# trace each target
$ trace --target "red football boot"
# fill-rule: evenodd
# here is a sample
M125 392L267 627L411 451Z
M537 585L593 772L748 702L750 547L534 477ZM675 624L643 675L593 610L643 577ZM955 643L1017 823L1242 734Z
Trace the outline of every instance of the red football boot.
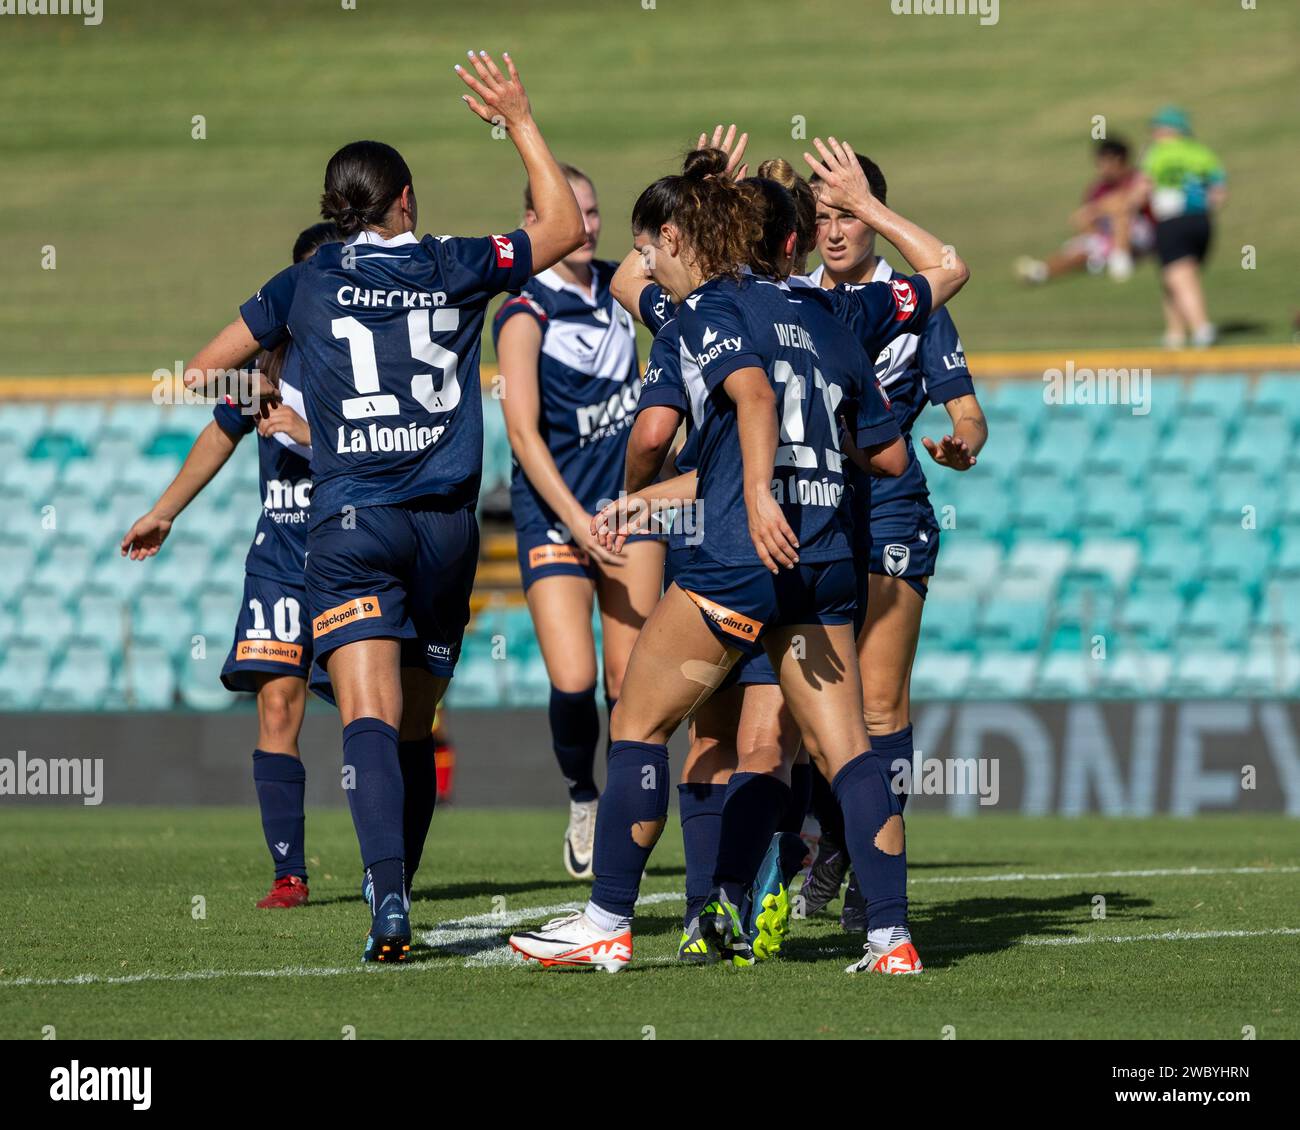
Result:
M309 900L309 890L307 882L301 877L293 875L275 879L270 892L255 905L263 909L289 909L306 905Z

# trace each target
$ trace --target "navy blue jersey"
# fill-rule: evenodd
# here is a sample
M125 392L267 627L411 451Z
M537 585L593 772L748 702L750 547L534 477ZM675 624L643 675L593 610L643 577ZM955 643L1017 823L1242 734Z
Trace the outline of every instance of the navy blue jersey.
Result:
M281 272L240 308L251 333L268 349L291 336L295 344L285 374L303 389L313 439L314 525L347 507L390 505L422 497L437 498L443 507L476 505L482 469L482 406L479 385L480 338L487 302L502 290L519 290L531 274L531 246L527 234L518 230L507 236L464 238L402 235L388 241L366 231L344 243L324 245L311 258Z
M642 322L652 333L657 334L666 323L676 316L677 310L669 295L657 284L651 283L642 289L638 299L638 306Z
M245 563L247 575L302 585L312 488L310 471L311 447L299 445L282 433L269 438L257 436L259 471L263 508ZM255 432L258 416L244 412L228 399L214 408L214 419L224 432L236 440ZM280 383L281 400L301 416L305 413L302 393L283 379Z
M972 394L974 389L961 341L946 307L933 311L920 333L910 332L895 337L876 355L876 376L887 396L907 445L908 465L902 476L872 479L853 468L855 527L866 541L868 531L877 538L909 534L933 517L924 469L914 449L910 431L928 402L939 406L959 396ZM887 283L898 276L882 257L873 272L872 283ZM846 292L859 291L863 284L842 286L835 289ZM820 283L821 267L808 278L812 284Z
M679 412L685 421L685 441L675 457L676 470L685 473L698 468L699 425L703 418L707 394L697 361L683 346L680 328L674 313L656 332L644 376L638 411L655 406L667 406ZM698 542L699 528L696 512L675 514L669 534L669 551Z
M586 511L593 512L622 489L627 440L641 387L634 326L630 316L613 298L608 287L618 264L594 260L592 291L567 283L552 269L538 274L520 294L504 303L493 321L494 342L508 319L522 315L538 322L543 334L538 369L540 404L539 431L566 485ZM511 497L516 526L553 525L558 518L530 482L516 459L512 465Z
M699 438L699 497L703 499L703 557L722 565L760 564L749 534L743 495L743 468L735 405L722 387L726 377L740 368L754 367L765 371L778 400L779 436L771 488L798 540L801 563L827 562L851 557L851 519L848 509L839 429L846 420L861 447L874 446L899 436L898 427L874 381L871 360L825 302L810 291L793 292L782 283L752 276L739 280L713 279L687 298L677 312L684 348L698 363L708 395ZM878 316L877 303L866 308L864 317Z

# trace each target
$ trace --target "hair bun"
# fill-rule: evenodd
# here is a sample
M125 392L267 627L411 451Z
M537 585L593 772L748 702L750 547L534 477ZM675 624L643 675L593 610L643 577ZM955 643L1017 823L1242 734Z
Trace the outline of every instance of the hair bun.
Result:
M682 175L694 180L703 180L710 176L722 175L726 173L729 157L721 148L706 147L689 152L683 162Z

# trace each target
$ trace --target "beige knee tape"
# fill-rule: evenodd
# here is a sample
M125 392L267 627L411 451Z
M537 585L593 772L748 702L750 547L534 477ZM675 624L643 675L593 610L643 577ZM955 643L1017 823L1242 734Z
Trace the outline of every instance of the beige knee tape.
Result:
M683 677L702 686L703 690L688 711L688 717L720 686L730 671L730 666L717 665L701 660L689 659L679 667Z

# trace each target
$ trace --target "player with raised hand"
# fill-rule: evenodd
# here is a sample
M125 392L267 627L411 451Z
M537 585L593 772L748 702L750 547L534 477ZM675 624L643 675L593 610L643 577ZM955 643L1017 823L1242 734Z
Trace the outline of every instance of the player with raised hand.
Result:
M873 749L892 763L913 763L909 689L928 581L934 571L941 535L928 495L925 473L911 442L912 427L927 403L943 405L952 419L952 434L921 441L935 463L961 472L972 467L987 438L987 427L952 318L946 309L937 309L919 332L897 336L876 358L876 373L905 438L909 463L901 477L875 481L852 470L856 562L865 567L859 570L861 624L857 643L864 690L864 711ZM823 262L808 280L829 290L901 278L877 252L868 197L884 205L888 184L876 163L842 148L823 147L824 162L817 162L835 184L815 174L812 185L817 192L817 243ZM823 831L817 857L804 888L804 913L813 914L837 896L847 866L841 816L826 781L814 780L815 810ZM846 892L843 919L846 928L866 929L861 887L855 880Z
M409 168L396 149L375 141L354 142L335 152L326 169L321 214L337 223L348 240L276 276L241 307L240 317L195 356L187 380L234 367L291 336L290 370L300 369L314 445L315 483L306 575L316 663L327 670L342 714L345 785L361 851L372 917L363 959L400 962L410 949L409 884L418 863L436 794L432 718L458 660L478 554L476 507L482 468L482 410L479 386L479 342L487 303L497 292L520 289L533 272L550 266L581 245L586 236L572 189L542 136L513 62L505 55L507 75L482 51L456 70L472 92L463 99L479 119L503 125L524 162L538 220L529 230L481 238L416 237L417 203Z
M727 179L724 153L693 154L683 176L662 178L643 193L634 212L634 227L650 235L654 277L678 306L684 350L698 362L710 395L700 433L699 472L648 487L646 498L700 498L704 505L703 540L653 613L636 645L615 719L609 778L597 826L596 881L587 909L510 939L516 951L549 964L594 965L615 971L631 960L631 914L646 861L663 826L667 808L667 739L677 725L716 690L740 656L765 649L810 752L842 785L844 805L855 813L853 846L861 857L901 839L901 822L885 776L867 750L852 625L855 595L839 433L845 415L863 450L883 474L902 470L903 450L896 426L870 377L871 363L844 326L817 301L800 300L768 275L787 270L796 238L791 221L781 264L751 264L756 274L744 278L742 268L762 244L770 197L757 184ZM929 312L929 282L918 275L910 310L886 287L863 298L863 318L877 327L882 341L923 321ZM744 889L719 891L711 924L701 923L707 945L741 964L752 961L737 912ZM751 792L752 810L736 814L736 824L766 828L757 855L765 850L785 799L776 789ZM895 867L881 893L881 912L906 921L905 875ZM906 937L893 956L903 961ZM912 950L906 964L920 967Z
M246 556L243 600L232 646L220 676L228 690L256 694L259 739L253 754L253 775L267 847L273 861L274 879L270 892L256 904L261 909L288 909L308 904L309 895L305 847L305 772L298 745L313 654L307 628L304 572L311 485L311 438L300 388L283 377L288 341L263 356L258 367L276 393L276 399L262 402L259 410L244 410L227 399L214 408L213 419L197 438L177 475L148 513L137 520L121 541L121 554L142 561L158 552L179 516L225 464L242 438L256 431L263 505L255 536ZM325 244L341 242L342 236L333 224L319 223L300 233L293 250L293 263L304 262Z
M678 792L686 871L686 899L678 957L684 962L705 962L713 957L700 934L700 918L713 888L726 805L744 810L747 790L775 787L757 778L771 775L789 789L790 797L765 882L750 904L746 927L757 958L773 957L780 949L789 917L788 883L804 860L804 845L798 834L809 800L812 772L806 756L796 761L800 736L781 694L775 673L764 652L738 661L719 690L696 709L691 718L691 744L682 767ZM682 353L674 305L644 270L648 235L635 234L636 249L620 270L621 300L656 332L636 421L628 445L626 489L633 493L649 485L658 474L680 425L685 420L687 439L672 461L678 473L696 468L698 431L707 394L696 360ZM699 527L689 509L672 521L665 581L668 586L689 557ZM711 135L700 133L699 146L720 149L727 154L727 175L744 174L743 152L748 135L718 125ZM813 224L809 206L806 238L795 253L801 259L812 246ZM768 249L766 259L774 261L778 252Z
M534 278L521 293L503 303L492 325L504 387L501 402L514 457L511 496L524 591L551 685L549 713L553 749L569 791L570 813L563 846L563 865L574 878L590 878L597 800L594 765L600 728L596 704L597 659L592 627L593 597L602 618L604 694L612 712L635 639L660 594L664 555L662 540L648 535L617 557L603 549L590 534L591 515L622 489L625 451L641 384L633 322L608 289L616 264L594 258L601 225L595 186L579 169L565 165L564 169L583 214L588 239L580 248ZM525 231L536 221L531 188L525 188Z

